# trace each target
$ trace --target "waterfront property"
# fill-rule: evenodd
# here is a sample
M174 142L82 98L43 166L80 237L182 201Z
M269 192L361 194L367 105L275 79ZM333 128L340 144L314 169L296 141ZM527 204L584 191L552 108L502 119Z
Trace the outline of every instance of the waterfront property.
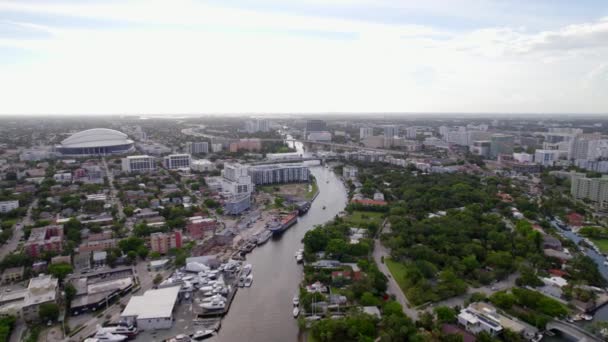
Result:
M173 324L173 311L177 301L181 286L173 286L156 290L149 290L140 296L133 296L121 314L121 319L131 323L136 322L139 330L147 330L170 329Z
M308 182L310 178L310 172L308 167L302 164L278 164L274 165L262 165L250 167L248 171L252 182L257 185L262 185L283 183L302 182Z

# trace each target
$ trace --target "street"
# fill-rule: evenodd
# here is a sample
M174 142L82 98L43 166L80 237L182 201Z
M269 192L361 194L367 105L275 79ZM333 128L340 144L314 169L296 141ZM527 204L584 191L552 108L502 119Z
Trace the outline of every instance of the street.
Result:
M15 224L13 234L11 238L4 244L0 248L0 259L2 259L7 255L16 250L19 244L20 240L23 236L23 227L29 225L33 224L31 217L32 211L37 205L39 199L35 199L28 208L26 215L21 221Z

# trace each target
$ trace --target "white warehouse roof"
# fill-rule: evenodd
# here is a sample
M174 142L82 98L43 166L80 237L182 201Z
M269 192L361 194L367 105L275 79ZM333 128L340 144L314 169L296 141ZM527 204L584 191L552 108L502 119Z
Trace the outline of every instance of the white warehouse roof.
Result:
M61 143L62 147L70 148L93 147L101 147L122 145L131 144L133 143L126 134L116 130L101 128L95 128L78 132L65 139Z
M139 319L146 319L171 317L181 286L175 286L154 290L149 290L140 296L132 296L129 302L122 313L120 317L128 317L135 316Z

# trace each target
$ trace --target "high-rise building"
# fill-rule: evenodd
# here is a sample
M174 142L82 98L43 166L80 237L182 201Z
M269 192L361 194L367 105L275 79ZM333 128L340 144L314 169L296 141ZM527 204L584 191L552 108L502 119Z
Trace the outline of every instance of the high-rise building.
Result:
M495 159L500 154L512 154L514 146L514 136L510 135L502 134L493 134L490 138L491 143L490 156Z
M306 124L306 133L319 132L323 132L327 131L327 126L325 121L321 120L308 120Z
M147 172L156 170L156 165L155 158L147 155L139 155L135 156L128 156L122 159L122 170L125 172Z
M399 135L399 127L395 125L384 125L383 128L384 133L384 137L389 137L391 138Z
M371 127L360 127L360 139L364 139L369 136L373 136L373 128Z
M417 138L418 130L416 127L407 127L405 130L405 137L409 139L415 139Z
M245 122L245 131L249 133L265 132L269 132L270 130L270 123L268 120L264 119L253 119Z
M164 164L165 168L172 170L190 168L191 158L191 154L173 154L164 157Z
M549 150L537 149L535 152L534 158L534 162L541 165L546 166L552 166L559 160L560 156L560 154L565 152L561 152L558 150Z
M209 153L209 146L208 142L187 142L186 145L186 152L190 154L205 154Z
M576 174L571 177L571 192L572 196L578 199L585 199L594 203L598 208L603 210L608 209L608 177L606 176L599 178L588 178L580 174Z
M491 142L492 141L486 140L483 140L479 141L475 141L473 142L473 146L471 147L471 151L473 154L487 158L490 156Z
M267 165L253 166L249 168L248 172L251 177L253 184L259 185L298 182L308 182L310 177L310 172L308 167L302 164L277 164L273 165Z

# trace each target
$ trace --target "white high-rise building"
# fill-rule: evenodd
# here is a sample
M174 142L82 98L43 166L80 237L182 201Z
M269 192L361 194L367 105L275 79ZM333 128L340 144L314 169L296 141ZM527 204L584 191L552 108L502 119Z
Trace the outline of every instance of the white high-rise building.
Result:
M165 168L172 170L181 169L189 169L191 162L191 154L172 154L164 157L164 163Z
M186 145L186 152L190 154L205 154L209 153L209 146L208 142L187 142Z
M405 130L405 134L406 138L410 139L414 139L416 138L418 133L418 129L415 127L407 127Z
M534 162L541 165L546 166L552 166L559 160L560 152L559 150L551 150L537 149L535 152L534 158Z
M135 156L128 156L122 159L122 170L125 172L147 172L156 170L156 165L155 158L147 155L139 155Z
M247 194L251 194L253 191L253 187L252 183L251 178L248 172L248 166L236 163L226 163L222 172L223 179L222 180L222 188L224 192L229 192L233 195Z
M253 119L245 122L245 131L249 133L265 132L269 132L270 130L270 123L268 120L264 119Z
M360 127L360 139L364 139L369 136L373 136L373 128L371 127Z

